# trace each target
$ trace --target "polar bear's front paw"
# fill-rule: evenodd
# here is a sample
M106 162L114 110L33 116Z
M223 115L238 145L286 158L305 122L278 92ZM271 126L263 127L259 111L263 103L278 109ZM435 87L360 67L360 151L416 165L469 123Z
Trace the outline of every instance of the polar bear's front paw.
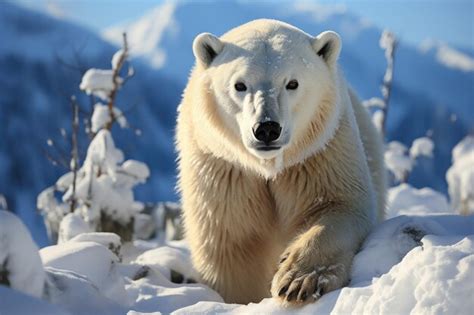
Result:
M273 297L277 298L285 305L292 305L303 304L315 301L320 298L323 294L338 288L342 286L346 280L346 272L343 264L338 264L327 266L306 266L302 260L295 260L290 254L283 257L279 268L273 279L271 291Z

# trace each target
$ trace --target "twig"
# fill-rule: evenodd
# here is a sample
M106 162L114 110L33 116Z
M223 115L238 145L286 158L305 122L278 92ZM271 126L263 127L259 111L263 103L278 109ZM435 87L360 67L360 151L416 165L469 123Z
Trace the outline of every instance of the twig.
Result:
M71 158L71 171L73 172L72 195L70 206L70 212L73 212L76 206L77 201L76 198L76 185L78 166L79 161L78 160L78 136L77 138L79 127L79 112L78 114L79 107L76 101L75 96L72 96L71 99L72 110L73 114L72 121L72 126L71 141L72 145Z
M113 88L109 95L108 109L109 109L110 120L106 126L107 129L110 130L113 124L116 119L113 108L115 103L116 96L121 84L120 79L121 79L119 75L122 68L126 60L128 53L128 45L127 40L126 33L123 33L123 51L120 57L116 66L113 70Z

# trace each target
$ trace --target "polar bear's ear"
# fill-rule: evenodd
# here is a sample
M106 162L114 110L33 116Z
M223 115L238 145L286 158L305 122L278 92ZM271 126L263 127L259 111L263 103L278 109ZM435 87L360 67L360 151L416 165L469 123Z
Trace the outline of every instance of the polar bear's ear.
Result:
M206 67L208 67L217 55L223 50L224 44L220 40L220 39L213 35L209 33L201 33L194 39L193 46L193 52L195 57L200 63Z
M341 48L341 41L340 37L336 32L330 31L325 31L320 34L315 38L313 40L312 45L317 54L323 58L328 64L328 65L333 66L336 62L339 56Z

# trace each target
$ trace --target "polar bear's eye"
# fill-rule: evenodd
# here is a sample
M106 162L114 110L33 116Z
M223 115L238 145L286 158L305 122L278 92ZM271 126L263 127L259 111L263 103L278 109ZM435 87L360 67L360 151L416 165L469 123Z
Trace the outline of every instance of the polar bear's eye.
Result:
M237 91L242 92L247 90L247 88L245 84L241 82L237 82L234 86L234 87Z
M298 88L298 84L299 85L297 80L292 80L286 85L286 89L289 90L296 90Z

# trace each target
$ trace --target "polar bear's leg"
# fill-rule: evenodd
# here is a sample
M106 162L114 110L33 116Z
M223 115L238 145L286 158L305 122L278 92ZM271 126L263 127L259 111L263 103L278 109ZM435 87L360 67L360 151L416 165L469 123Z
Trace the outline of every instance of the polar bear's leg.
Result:
M287 248L282 256L278 270L273 278L271 292L273 297L280 298L286 304L311 302L323 294L339 288L348 283L352 259L370 227L370 221L357 215L358 211L347 211L335 208L326 215L322 217L313 225L295 239Z

